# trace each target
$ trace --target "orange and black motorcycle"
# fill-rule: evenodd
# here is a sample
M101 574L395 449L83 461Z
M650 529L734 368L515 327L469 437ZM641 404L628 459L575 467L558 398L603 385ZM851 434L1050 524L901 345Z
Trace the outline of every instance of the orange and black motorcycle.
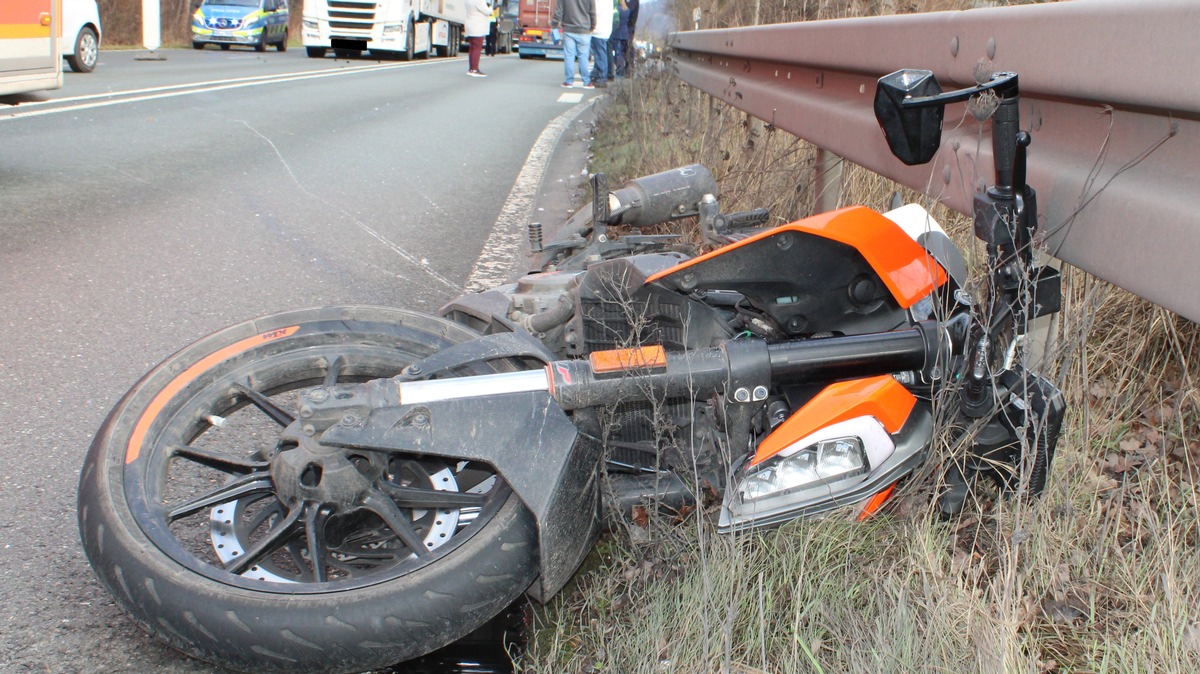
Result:
M1064 410L1061 395L1049 381L1019 366L1019 345L1030 319L1059 310L1059 278L1053 269L1035 267L1030 249L1037 208L1023 171L1029 135L1019 130L1017 76L1003 72L979 87L943 93L929 71L901 71L880 80L875 109L892 152L908 164L926 163L938 148L944 104L985 93L999 102L992 120L997 184L975 198L975 231L987 244L989 267L977 293L967 286L964 258L925 210L913 204L881 215L866 208L847 208L764 230L765 212L721 214L712 177L702 166L690 166L636 180L613 192L598 178L595 194L607 194L547 244L531 235L541 266L514 284L454 299L436 316L376 307L317 308L264 317L222 330L180 351L147 374L116 406L93 441L80 482L79 523L88 559L121 606L149 631L195 657L249 671L360 671L416 657L463 637L525 593L543 601L560 590L588 552L608 510L653 502L669 508L719 498L721 532L766 526L850 505L869 516L930 455L936 428L947 423L963 455L947 463L938 507L950 514L960 508L973 479L989 476L1005 490L1038 493L1044 488ZM641 234L645 226L694 215L706 239L723 245L701 256L672 236Z

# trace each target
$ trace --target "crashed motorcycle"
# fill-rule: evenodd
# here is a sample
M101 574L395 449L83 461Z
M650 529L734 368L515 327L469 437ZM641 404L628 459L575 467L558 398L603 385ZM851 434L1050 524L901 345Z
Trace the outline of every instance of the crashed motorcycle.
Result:
M434 317L401 309L354 306L300 310L252 320L217 332L183 349L145 375L113 409L91 445L80 481L78 519L86 553L100 580L135 621L182 652L229 667L252 671L360 671L418 657L466 635L526 593L541 602L559 592L590 550L608 512L719 504L719 531L738 532L846 506L867 517L935 451L935 435L962 450L944 464L938 508L956 513L979 477L1007 492L1037 494L1045 485L1065 407L1053 383L1021 366L1020 347L1032 319L1059 310L1059 274L1033 263L1036 194L1024 181L1029 133L1019 130L1017 75L1003 72L969 89L944 92L930 72L905 70L880 79L874 107L890 149L906 164L927 163L938 149L945 104L991 97L996 184L975 197L975 233L986 243L988 266L977 286L969 285L963 255L923 208L913 204L882 214L857 206L766 229L766 212L721 213L713 176L698 164L638 179L612 191L597 175L594 202L545 242L539 226L529 230L538 268L510 285L454 299ZM695 218L707 247L645 228L684 217Z

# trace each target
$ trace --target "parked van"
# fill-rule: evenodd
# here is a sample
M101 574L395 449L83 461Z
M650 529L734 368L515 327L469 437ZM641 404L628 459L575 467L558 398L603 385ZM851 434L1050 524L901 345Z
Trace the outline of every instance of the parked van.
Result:
M280 52L287 50L289 13L287 0L204 0L193 15L192 29L194 49L203 49L206 44L215 44L226 50L233 45L252 46L258 51L265 51L268 45L275 45Z

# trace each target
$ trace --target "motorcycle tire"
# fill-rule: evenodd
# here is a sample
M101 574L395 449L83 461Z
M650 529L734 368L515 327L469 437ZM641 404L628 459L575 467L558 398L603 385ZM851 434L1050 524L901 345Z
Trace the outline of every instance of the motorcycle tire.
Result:
M84 549L96 573L123 609L147 630L186 654L230 668L248 671L350 672L382 667L425 654L465 636L509 605L531 585L537 570L536 524L528 510L489 466L463 461L324 447L295 435L305 418L298 396L319 386L393 376L412 361L477 334L446 320L395 309L346 307L299 310L250 321L216 332L173 355L142 378L115 406L91 445L80 479L78 517ZM279 457L298 456L303 447L309 462L294 485ZM463 374L490 373L494 368L481 366Z

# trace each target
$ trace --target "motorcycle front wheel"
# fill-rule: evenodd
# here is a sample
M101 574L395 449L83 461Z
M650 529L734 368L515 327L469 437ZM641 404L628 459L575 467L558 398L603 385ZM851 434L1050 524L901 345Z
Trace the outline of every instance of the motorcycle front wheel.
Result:
M424 456L332 448L317 443L320 430L305 426L300 394L321 387L392 376L413 361L477 335L449 321L395 309L346 307L287 312L226 328L182 350L145 375L116 405L93 441L81 474L78 515L83 545L94 570L125 611L150 632L190 655L227 667L249 671L351 672L386 666L433 651L473 631L520 596L533 581L537 567L536 527L531 514L489 465ZM493 371L481 367L462 375Z

